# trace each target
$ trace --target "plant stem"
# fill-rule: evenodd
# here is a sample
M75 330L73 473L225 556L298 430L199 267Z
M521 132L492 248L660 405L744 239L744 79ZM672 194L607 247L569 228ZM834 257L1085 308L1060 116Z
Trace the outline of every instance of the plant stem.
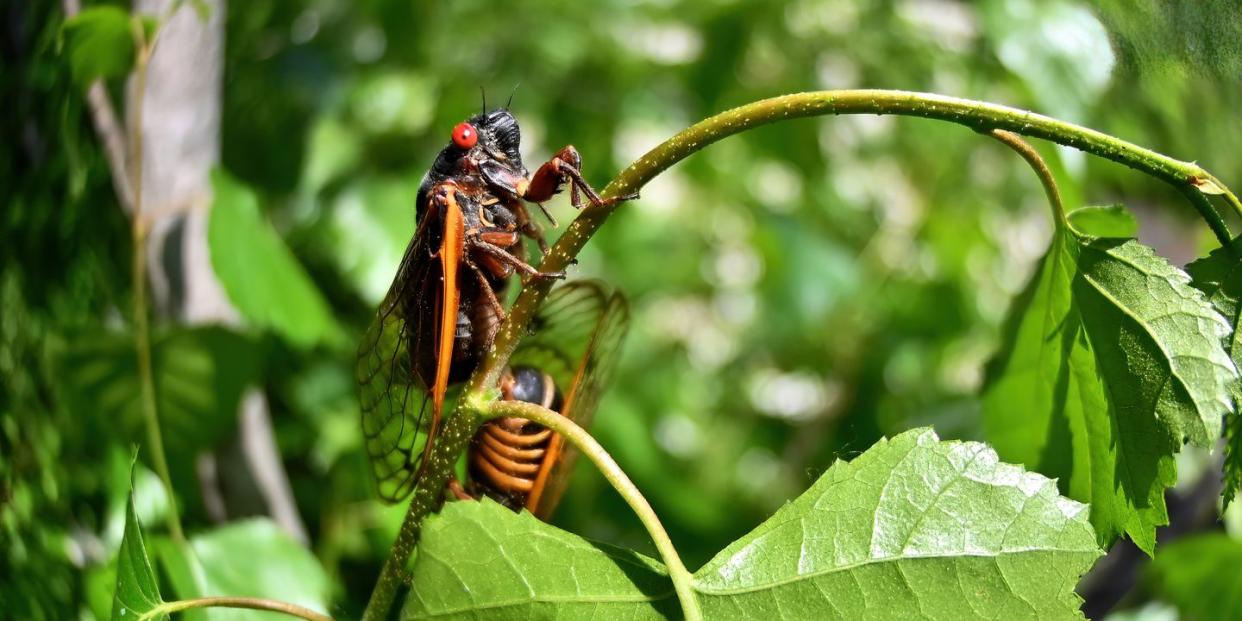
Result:
M687 621L700 621L702 616L693 587L693 577L681 560L667 533L652 508L633 483L602 446L587 432L571 420L556 412L528 402L508 400L479 404L477 399L471 406L478 414L487 419L502 417L515 417L532 421L552 430L570 441L584 454L593 461L605 478L623 498L646 528L665 564Z
M393 547L381 570L374 589L362 617L363 621L381 621L387 619L398 589L404 582L407 563L417 543L422 519L442 502L444 489L453 473L457 458L473 435L478 424L478 417L466 409L459 407L449 417L428 458L428 463L420 480L413 493L410 503Z
M154 385L146 295L147 265L146 243L148 230L148 220L142 212L142 104L153 41L148 43L139 20L134 20L134 35L137 54L134 77L135 96L130 118L130 140L131 154L129 164L133 202L132 235L133 256L132 265L133 307L135 327L135 344L139 375L142 408L147 438L153 464L165 487L168 500L168 528L174 540L184 543L185 539L181 525L173 486L161 435Z
M650 180L686 157L721 139L758 126L784 120L833 114L888 114L920 117L957 123L985 133L1000 129L1065 145L1123 164L1168 183L1190 198L1224 246L1231 240L1214 209L1203 210L1208 189L1221 194L1241 217L1242 203L1225 185L1195 163L1177 160L1100 132L1021 109L936 94L885 90L846 90L801 93L762 100L720 113L691 126L647 152L610 182L600 194L604 199L637 192ZM554 283L544 278L527 282L498 333L493 346L470 380L469 392L476 393L494 385L537 308ZM541 271L564 271L619 203L596 208L588 207L568 226L539 267Z
M989 135L1016 152L1021 155L1036 174L1043 186L1052 210L1057 228L1068 227L1068 217L1057 185L1054 176L1046 163L1034 147L1013 132L998 129L990 131Z
M331 617L291 603L248 597L205 597L194 599L173 601L164 603L139 617L137 621L147 621L163 615L190 609L212 607L245 609L271 611L285 614L310 621L332 621Z
M1214 176L1194 163L1177 160L1103 133L1032 112L1006 106L927 93L887 90L843 90L800 93L756 101L705 119L656 146L624 170L599 193L606 199L634 193L663 171L701 149L724 138L765 124L796 118L843 114L905 115L953 122L983 133L1001 129L1066 145L1125 165L1169 183L1189 198L1225 247L1231 241L1219 215L1210 206L1206 194L1221 194L1238 215L1242 217L1242 201ZM395 544L363 617L364 621L380 621L387 614L418 535L420 521L437 506L453 465L472 435L478 420L460 407L447 420L430 456L444 469L429 467L420 481ZM547 279L533 279L526 283L495 337L493 344L469 380L463 395L481 395L495 387L506 364L554 282ZM565 270L618 204L587 208L573 220L539 266L542 272Z

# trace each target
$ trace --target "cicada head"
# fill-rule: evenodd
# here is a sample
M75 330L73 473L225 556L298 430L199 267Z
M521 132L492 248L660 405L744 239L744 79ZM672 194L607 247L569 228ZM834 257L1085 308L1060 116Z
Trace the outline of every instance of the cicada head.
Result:
M508 110L503 107L474 116L469 122L475 126L480 131L480 141L487 152L492 155L503 155L510 165L520 169L523 168L520 152L520 129L516 117Z
M528 176L520 155L520 130L516 117L507 109L499 108L478 114L454 126L448 144L442 149L423 182L419 195L419 206L421 211L426 188L448 179L467 184L472 179L482 179L493 191L515 196L519 194L518 188Z

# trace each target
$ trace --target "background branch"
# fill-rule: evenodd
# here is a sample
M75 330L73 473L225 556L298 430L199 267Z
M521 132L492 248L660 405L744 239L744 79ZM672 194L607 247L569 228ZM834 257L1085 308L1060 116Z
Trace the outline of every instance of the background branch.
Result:
M126 213L132 217L135 211L133 190L130 183L127 162L127 143L122 126L102 80L96 79L88 86L86 99L91 116L93 126L102 143L105 156L113 182L113 187L119 202ZM62 4L66 19L74 17L81 9L79 0L63 0Z

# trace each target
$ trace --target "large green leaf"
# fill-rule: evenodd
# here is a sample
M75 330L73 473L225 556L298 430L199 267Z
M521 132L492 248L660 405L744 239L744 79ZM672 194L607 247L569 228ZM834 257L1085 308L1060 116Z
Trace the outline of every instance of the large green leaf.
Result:
M181 600L209 596L248 596L289 602L326 613L331 583L316 557L268 519L255 519L238 522L192 537L187 544L180 545L168 540L161 541L157 551L175 592ZM276 613L226 609L186 611L186 619L209 619L216 621L235 619L270 619L274 621L289 618Z
M636 553L595 543L543 523L526 511L519 515L487 498L477 502L454 502L424 524L413 572L413 586L402 613L402 619L445 618L531 619L542 618L662 619L676 607L672 586L662 565Z
M208 237L213 269L233 304L251 324L273 330L292 343L302 346L339 341L342 333L320 291L272 226L263 218L256 194L222 170L212 172L214 202L209 220Z
M877 444L853 461L836 463L805 493L695 573L695 589L708 619L757 618L906 619L917 614L934 619L1081 618L1073 586L1100 553L1083 504L1060 497L1052 480L999 462L995 452L980 443L940 442L933 431L911 431ZM413 586L402 618L649 618L675 614L678 609L664 568L650 559L591 542L487 501L451 504L425 524L414 567Z
M1032 282L1011 310L1005 345L995 361L983 396L987 437L1005 460L1022 463L1048 476L1058 477L1066 495L1091 504L1091 519L1101 543L1107 545L1123 532L1150 554L1155 546L1155 527L1168 522L1162 491L1176 481L1174 455L1186 439L1207 447L1219 436L1221 417L1233 407L1228 388L1237 378L1237 370L1220 344L1229 327L1181 272L1135 241L1086 237L1060 226Z
M214 445L235 423L238 403L245 387L258 377L261 359L258 347L252 340L220 327L182 328L156 334L152 343L152 363L157 401L162 428L174 456L183 452L192 455L197 449ZM127 333L84 332L70 339L68 345L56 360L55 369L60 394L70 409L85 422L86 427L107 431L121 430L128 438L135 439L141 415L139 378L133 336Z
M127 505L124 535L119 549L116 570L116 587L113 598L111 617L112 621L127 621L152 611L163 603L159 591L157 578L147 553L141 529L134 506L134 496L131 488ZM155 621L168 618L166 614L150 617Z
M724 550L696 573L696 585L709 619L817 618L830 619L996 619L1080 619L1074 585L1100 554L1084 505L1059 497L1054 481L1001 462L992 448L974 442L940 442L934 432L922 428L877 443L852 462L837 462L805 493L753 531Z
M87 8L65 22L63 29L66 50L74 79L84 85L97 78L111 78L125 76L130 70L134 61L134 36L131 16L121 8L106 5Z
M1207 256L1188 265L1187 270L1192 279L1192 285L1205 293L1212 304L1229 322L1231 328L1223 345L1236 366L1242 369L1242 334L1238 332L1239 321L1242 317L1242 238L1235 238L1229 246L1216 249ZM1228 418L1225 460L1225 482L1223 493L1226 504L1233 500L1242 484L1242 418L1235 409L1234 415ZM1235 404L1242 403L1242 382L1231 383Z
M1184 618L1199 621L1224 621L1238 619L1242 611L1242 550L1242 543L1220 532L1183 538L1160 548L1160 552L1150 567L1150 578L1158 594L1164 599L1176 605Z

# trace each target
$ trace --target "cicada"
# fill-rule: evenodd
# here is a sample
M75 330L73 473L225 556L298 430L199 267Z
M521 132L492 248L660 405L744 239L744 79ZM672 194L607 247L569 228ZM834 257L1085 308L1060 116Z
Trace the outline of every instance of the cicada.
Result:
M623 297L592 280L569 283L553 291L541 307L533 323L534 333L520 344L500 382L501 398L531 402L557 411L583 427L589 426L602 392L611 379L619 347L628 326L629 312ZM546 521L561 499L578 452L559 435L538 424L520 418L500 418L487 422L475 435L468 453L469 490L473 493L487 495L512 508L529 510Z
M405 251L392 284L360 344L355 369L360 395L362 428L379 495L388 502L398 502L414 489L439 431L448 386L469 377L505 314L499 298L513 273L538 278L562 278L563 273L542 273L525 261L523 237L534 239L545 253L547 244L526 208L526 202L540 205L569 185L572 205L581 209L584 196L595 206L629 198L602 200L580 174L581 158L573 145L566 146L531 175L524 166L519 152L520 130L516 119L506 108L485 111L457 125L419 187L416 200L416 231Z

